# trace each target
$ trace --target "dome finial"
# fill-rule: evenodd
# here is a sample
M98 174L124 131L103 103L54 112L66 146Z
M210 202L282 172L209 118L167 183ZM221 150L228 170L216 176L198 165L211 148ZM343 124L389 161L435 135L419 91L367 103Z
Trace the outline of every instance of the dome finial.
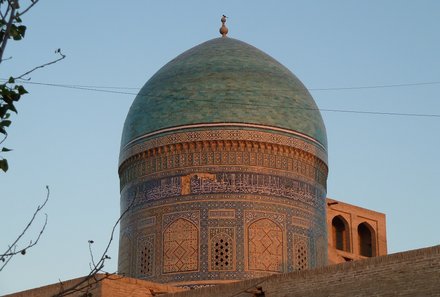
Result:
M228 18L224 15L222 15L221 22L222 22L222 26L219 31L222 36L222 37L226 37L226 36L228 32L228 28L225 26L226 18Z

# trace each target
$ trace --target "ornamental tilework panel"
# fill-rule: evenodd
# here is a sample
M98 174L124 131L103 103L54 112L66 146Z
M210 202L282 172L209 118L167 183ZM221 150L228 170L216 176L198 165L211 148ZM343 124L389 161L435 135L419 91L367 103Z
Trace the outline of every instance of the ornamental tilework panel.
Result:
M235 217L235 210L233 209L215 209L211 210L208 210L208 217L211 219L234 219Z
M207 151L199 151L185 150L177 152L172 152L168 151L162 154L142 155L132 160L128 161L121 169L120 175L122 188L128 183L135 180L140 177L147 176L153 174L163 174L170 170L187 170L193 166L209 166L218 165L245 166L265 168L267 170L281 170L288 174L294 174L299 177L308 182L316 180L320 184L325 186L327 173L327 168L325 164L315 157L307 156L296 156L301 152L293 153L281 153L282 148L276 150L273 148L264 150L260 148L256 151L225 151L223 147L211 152L209 147Z
M122 230L131 224L137 230L131 243L123 243L124 249L128 254L130 264L121 257L119 263L121 269L125 265L130 267L131 276L144 278L151 281L197 287L227 280L231 281L259 277L276 272L286 272L315 267L326 261L325 197L327 170L326 159L316 154L316 147L311 143L307 150L300 145L308 143L301 141L293 143L284 142L287 138L276 136L271 143L247 133L250 141L234 141L244 135L240 130L234 136L219 130L209 136L207 141L197 132L185 142L181 139L172 139L174 135L150 139L153 146L138 151L122 163L119 172L121 180L121 209L131 208L127 216L121 223ZM154 233L153 247L155 251L154 262L148 264L148 256L138 256L142 249L146 255L152 250L146 244L138 247L138 238ZM151 276L147 275L149 265L155 266ZM160 143L165 137L169 143Z
M129 232L125 231L121 231L119 246L119 253L118 257L119 267L118 269L120 274L130 275L131 271L131 263L130 259L131 251L131 235Z
M147 217L147 218L140 220L137 226L139 228L145 228L153 226L156 224L156 217Z
M255 211L247 210L249 211L245 211L245 223L249 223L258 219L265 218L267 218L278 224L283 228L285 228L285 215L281 213L265 211Z
M193 223L194 225L199 226L200 216L200 212L198 211L186 211L184 212L180 212L170 213L164 214L162 224L164 229L170 224L176 221L176 219L181 218L185 219Z
M222 129L220 130L213 130L186 132L180 132L160 137L153 138L148 140L144 140L139 144L134 144L123 149L120 155L120 161L121 163L132 156L150 149L167 145L175 145L196 140L201 141L234 140L253 142L264 142L272 144L289 146L290 147L299 149L317 156L326 163L327 161L327 152L322 148L320 146L294 136L289 136L259 131L228 129Z
M137 275L140 277L150 277L154 275L155 259L155 237L153 233L149 235L144 237L138 238L137 251Z
M292 224L296 226L302 227L307 229L308 228L310 227L309 221L307 220L301 219L303 218L293 217L292 220Z
M299 201L323 212L325 206L322 199L325 193L313 184L304 182L289 178L266 174L244 173L233 172L231 173L224 173L210 174L212 178L200 178L201 173L177 177L167 177L148 181L138 184L136 184L129 188L134 195L135 202L132 208L137 208L149 202L174 197L181 197L186 195L229 194L248 194L275 197L280 197L295 201ZM130 205L131 201L122 200L124 207Z
M198 271L199 246L199 230L192 222L187 219L179 218L168 226L163 233L163 273L168 273L192 271Z
M320 214L313 210L307 210L302 207L291 205L281 198L271 197L240 196L237 200L234 196L218 195L207 195L201 196L185 195L178 198L170 198L145 204L144 208L133 211L130 215L131 219L122 221L122 225L141 221L145 219L155 218L157 223L134 234L141 237L154 232L156 236L155 248L156 252L154 276L137 276L137 256L132 259L132 276L163 283L183 283L188 282L201 284L205 281L232 280L260 277L268 274L262 269L250 269L249 260L249 229L254 230L252 224L264 219L269 220L275 228L282 240L281 260L278 260L278 268L267 267L278 271L269 270L268 272L288 272L297 270L294 263L294 236L298 234L308 238L309 246L308 262L309 268L314 267L324 259L325 255L324 250L316 254L314 246L321 248L317 241L318 236L325 234L325 228L320 219ZM164 261L167 262L162 244L167 245L164 241L164 231L180 219L189 222L198 229L198 267L191 271L164 270ZM223 267L215 268L215 256L224 256L223 261L232 257L226 253L232 253L233 267L228 267L230 263ZM231 250L223 252L219 249L216 254L215 243L222 244L224 250L226 241L230 247L229 237L235 240ZM276 252L268 255L269 257L276 258ZM297 218L305 223L297 224ZM263 259L264 254L260 252L259 257ZM269 250L274 247L263 246ZM219 233L225 234L222 239ZM320 256L322 260L316 259Z
M317 237L315 245L316 255L316 267L323 267L327 265L327 254L326 256L327 248L327 241L324 237L324 236L321 235Z
M248 226L248 264L249 270L255 270L279 272L283 272L283 232L279 225L269 219L263 218L254 222Z
M209 232L210 258L210 270L217 271L230 271L234 270L235 255L235 247L236 243L234 237L235 232L233 228L209 228Z
M309 250L308 237L296 234L294 236L293 254L294 252L293 257L294 269L297 270L304 270L308 268L309 268L309 257L308 252Z

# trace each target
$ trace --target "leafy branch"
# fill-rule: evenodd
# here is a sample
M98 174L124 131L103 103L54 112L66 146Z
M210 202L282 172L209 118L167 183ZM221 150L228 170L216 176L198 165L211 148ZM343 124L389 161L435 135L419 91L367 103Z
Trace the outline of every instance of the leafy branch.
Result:
M4 59L3 57L9 40L19 41L24 38L27 28L22 22L21 17L37 4L39 0L21 1L28 3L24 7L20 6L20 0L0 0L0 64L5 61L11 59L11 57ZM56 63L67 57L59 49L54 52L60 56L57 59L37 66L17 76L11 76L8 81L0 85L0 133L3 138L0 141L1 146L7 138L8 134L6 130L10 126L12 122L10 118L11 112L18 113L14 104L24 95L29 92L22 85L15 82L18 80L30 80L27 76L37 70ZM11 150L9 148L0 146L0 169L5 172L9 169L8 160L1 155Z

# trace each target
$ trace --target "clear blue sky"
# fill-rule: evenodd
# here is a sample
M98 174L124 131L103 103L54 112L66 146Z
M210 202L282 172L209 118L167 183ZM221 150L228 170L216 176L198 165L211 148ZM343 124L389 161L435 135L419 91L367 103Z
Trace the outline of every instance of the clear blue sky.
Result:
M440 84L383 88L343 90L312 90L322 88L384 85L440 81L440 1L139 1L42 0L24 19L29 28L24 41L10 44L5 55L14 57L0 66L0 78L20 74L29 68L54 58L54 49L61 48L68 59L32 75L32 82L98 86L133 87L119 91L135 93L161 66L185 50L217 36L221 14L228 15L229 35L258 47L285 65L308 87L320 108L405 113L440 114ZM45 211L49 216L48 226L40 243L25 256L16 256L0 275L0 295L85 275L89 270L88 239L95 240L96 255L100 253L107 242L112 226L119 214L119 184L117 172L120 137L125 116L135 96L44 86L28 85L29 94L18 104L19 114L15 116L6 145L15 150L7 154L11 170L6 174L0 174L0 248L4 249L22 229L36 206L45 198L45 185L49 184L52 193ZM440 178L440 117L412 117L322 112L329 140L329 169L328 196L336 199L382 212L387 215L388 249L390 253L439 244L440 204L438 185ZM111 272L116 271L118 242L117 237L112 246L106 269ZM38 220L35 227L43 222Z

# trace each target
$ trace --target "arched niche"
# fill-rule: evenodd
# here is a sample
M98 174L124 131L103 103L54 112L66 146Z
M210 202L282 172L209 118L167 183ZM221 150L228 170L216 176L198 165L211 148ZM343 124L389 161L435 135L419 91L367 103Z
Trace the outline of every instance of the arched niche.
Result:
M362 256L368 257L372 257L376 255L376 248L375 231L368 223L364 222L360 224L359 224L357 229L358 233L359 250L359 254Z
M248 264L249 270L257 270L266 271L283 272L283 233L282 229L278 224L271 220L266 218L262 218L254 222L248 226Z
M349 231L349 226L346 220L341 216L337 216L332 219L332 235L334 247L339 250L350 252L351 250L350 246Z
M167 273L191 271L195 271L198 269L199 247L199 234L198 229L191 221L181 218L179 218L169 225L163 232L163 272Z

